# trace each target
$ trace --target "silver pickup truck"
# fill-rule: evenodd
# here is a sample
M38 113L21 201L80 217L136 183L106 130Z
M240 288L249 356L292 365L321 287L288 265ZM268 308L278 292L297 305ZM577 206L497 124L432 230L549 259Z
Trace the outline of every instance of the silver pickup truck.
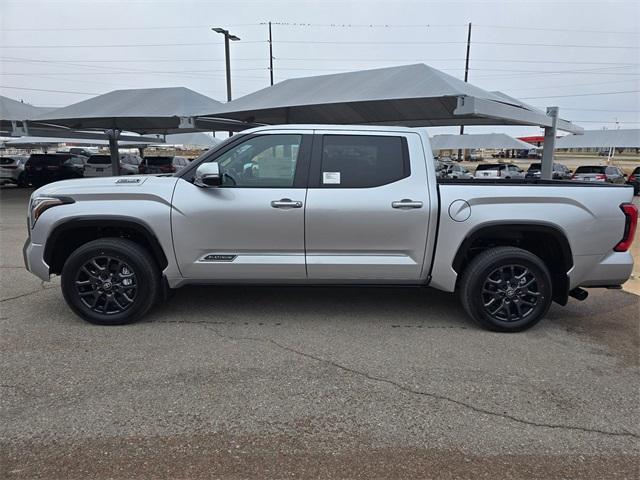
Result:
M45 281L53 274L61 275L62 292L71 309L89 322L113 325L136 321L173 289L189 284L384 284L429 286L457 294L469 315L486 328L501 331L520 331L533 325L546 315L552 301L565 305L569 296L583 300L587 292L579 287L618 287L631 275L633 260L629 251L638 218L631 187L571 182L531 180L437 180L428 137L424 131L409 128L311 125L289 125L258 128L233 136L175 175L114 177L56 182L34 191L28 208L29 237L23 250L27 269Z

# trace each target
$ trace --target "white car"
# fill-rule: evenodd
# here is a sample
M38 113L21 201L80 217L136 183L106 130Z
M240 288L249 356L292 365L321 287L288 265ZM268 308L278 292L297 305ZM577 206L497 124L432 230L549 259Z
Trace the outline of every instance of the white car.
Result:
M519 166L512 164L497 164L481 164L477 167L474 178L479 179L485 178L490 179L525 179L525 173Z
M0 158L0 184L10 183L18 185L20 187L26 186L26 182L24 172L24 167L28 156L5 156Z
M110 155L91 155L85 164L84 177L93 177L112 176L111 158ZM121 175L129 175L138 174L138 166L142 160L139 156L130 154L120 154L120 171Z

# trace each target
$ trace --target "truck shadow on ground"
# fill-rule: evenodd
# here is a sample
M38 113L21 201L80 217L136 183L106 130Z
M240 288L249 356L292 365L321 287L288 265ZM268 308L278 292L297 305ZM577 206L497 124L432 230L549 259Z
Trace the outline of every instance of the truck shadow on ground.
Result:
M325 321L365 322L375 324L383 323L398 327L478 328L466 315L455 295L423 287L348 287L308 286L304 287L286 286L190 286L178 290L162 307L155 310L149 320L165 320L169 318L231 323L280 323L294 321L298 323Z
M365 324L372 327L407 329L466 329L480 331L484 330L466 315L456 295L424 287L345 287L323 286L304 287L276 286L261 287L253 286L189 286L176 291L175 295L149 315L147 322L204 323L220 325L282 326L300 328L310 328L329 324L336 325ZM526 335L541 335L556 338L561 331L581 337L584 341L598 345L618 357L622 364L637 365L640 357L640 323L637 316L640 311L640 297L626 292L591 289L589 298L584 303L571 299L565 308L554 303L545 319L528 331Z

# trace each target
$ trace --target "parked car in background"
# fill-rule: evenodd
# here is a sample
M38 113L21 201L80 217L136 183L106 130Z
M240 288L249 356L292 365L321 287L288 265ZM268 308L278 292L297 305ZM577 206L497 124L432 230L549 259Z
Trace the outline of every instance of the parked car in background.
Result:
M120 158L120 170L122 175L132 175L139 174L139 167L143 159L139 155L131 154L126 154Z
M552 178L558 180L564 180L571 179L572 175L572 171L564 165L557 163L553 163L553 169ZM532 163L529 167L526 173L525 178L541 178L541 163Z
M139 173L144 174L159 174L176 173L189 164L188 160L184 157L180 156L145 156L139 166Z
M56 181L83 177L84 173L84 162L83 157L65 153L56 153L54 154L32 154L25 164L25 179L26 183L34 186L41 186Z
M631 174L627 179L626 183L634 187L634 195L640 195L640 167L636 167Z
M473 177L467 169L463 166L457 163L452 162L450 163L443 163L443 170L441 178L456 179L472 179Z
M434 159L436 178L445 178L445 177L447 170L447 163L437 159Z
M525 172L515 164L505 163L503 164L482 164L477 167L474 178L486 178L509 179L521 179L525 177Z
M595 181L612 183L617 184L625 184L625 176L621 169L615 166L604 166L596 165L594 166L582 166L578 167L572 177L573 180L584 181Z
M7 183L14 184L20 187L27 186L24 171L24 166L29 156L5 156L0 158L0 184L5 184Z
M92 155L87 161L85 168L85 177L112 176L111 158L110 155ZM138 168L141 161L140 156L129 154L120 154L120 171L121 175L139 174Z
M68 153L75 155L87 157L87 158L97 153L97 149L94 148L95 152L88 148L72 147L71 146Z

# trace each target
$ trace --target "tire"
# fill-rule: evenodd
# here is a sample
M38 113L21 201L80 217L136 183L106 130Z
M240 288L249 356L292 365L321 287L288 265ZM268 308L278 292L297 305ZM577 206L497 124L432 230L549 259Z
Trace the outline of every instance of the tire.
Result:
M61 286L63 295L67 303L76 314L90 323L102 325L121 325L135 322L144 316L161 296L161 281L159 269L148 251L136 243L129 240L117 238L104 238L89 242L81 246L70 255L63 266Z
M463 273L460 285L460 296L463 307L469 316L482 326L490 330L504 332L517 332L525 330L535 325L545 316L552 302L552 288L551 277L547 267L539 257L523 249L512 247L496 247L481 253L470 262Z
M24 188L28 186L28 184L26 180L26 176L24 172L22 172L18 177L17 181L16 183L19 188Z

